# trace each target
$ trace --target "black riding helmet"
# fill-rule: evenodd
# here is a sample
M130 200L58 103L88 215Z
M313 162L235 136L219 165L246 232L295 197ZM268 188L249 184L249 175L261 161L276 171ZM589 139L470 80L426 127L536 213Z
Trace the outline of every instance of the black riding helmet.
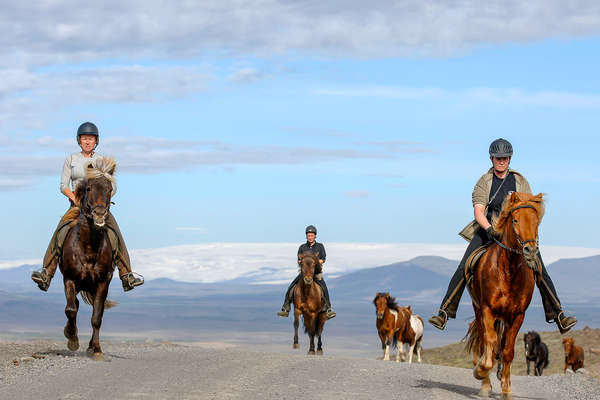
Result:
M317 230L315 226L311 225L308 225L305 230L305 234L312 233L317 234Z
M80 144L80 136L83 135L92 135L96 137L96 147L99 143L99 134L98 129L96 125L90 122L84 122L84 123L80 125L77 131L77 143Z
M490 156L495 157L512 157L513 153L513 149L511 143L503 138L500 138L495 140L490 144L489 151Z

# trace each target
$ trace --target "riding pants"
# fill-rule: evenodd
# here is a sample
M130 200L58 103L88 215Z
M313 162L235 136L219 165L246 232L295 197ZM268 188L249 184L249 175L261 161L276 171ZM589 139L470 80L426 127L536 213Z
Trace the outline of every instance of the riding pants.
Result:
M64 241L66 235L59 234L61 228L68 229L65 226L77 219L72 215L74 206L72 206L61 219L51 239L43 259L43 265L51 279L53 277L57 268L59 259L61 255ZM107 229L111 229L115 234L119 242L117 251L112 250L115 257L114 261L118 268L120 277L131 272L130 259L128 251L118 225L112 213L109 210L106 220Z
M483 229L479 229L468 246L462 259L461 260L457 269L452 277L445 295L440 306L440 310L446 311L448 318L456 318L456 314L466 283L464 275L465 264L470 255L479 247L483 245L489 241L487 234ZM536 274L536 284L540 292L544 309L546 321L553 322L562 310L561 304L552 281L538 251L538 257L541 268L541 274Z
M293 300L293 292L295 287L299 282L302 276L300 273L292 282L288 288L286 292L284 304L284 308L289 310L290 304ZM325 304L327 310L331 309L331 305L329 296L328 289L324 280L325 279L315 279L314 281L319 285L322 291Z

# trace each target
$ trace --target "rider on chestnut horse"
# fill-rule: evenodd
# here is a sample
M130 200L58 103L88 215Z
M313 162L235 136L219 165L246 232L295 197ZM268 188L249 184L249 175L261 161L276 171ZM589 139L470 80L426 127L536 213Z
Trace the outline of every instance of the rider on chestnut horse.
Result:
M493 165L491 169L479 179L473 191L472 197L475 219L459 234L470 243L450 283L437 315L433 315L428 321L439 330L444 330L448 318L455 318L459 303L466 284L464 273L465 264L470 255L481 246L493 241L500 235L494 229L490 221L498 216L505 198L512 192L522 192L531 193L530 187L526 179L519 173L509 168L509 164L513 153L512 145L506 140L500 138L492 142L489 149L490 159ZM541 294L547 323L556 322L561 333L566 332L578 322L575 317L565 315L553 284L538 252L538 260L541 267L541 276L536 277L536 283Z
M77 134L77 142L82 151L68 156L65 161L62 172L60 190L70 201L71 207L60 221L53 235L45 254L41 271L34 271L31 276L32 280L44 291L48 290L51 280L55 273L61 254L64 241L70 228L77 219L79 213L73 213L79 205L75 196L74 191L79 183L86 178L86 166L103 157L94 151L99 143L99 135L98 128L92 122L85 122L78 127ZM124 291L129 291L135 287L143 284L143 280L135 276L131 269L129 255L119 228L113 215L109 212L106 221L106 225L115 243L117 248L114 252L114 262L118 268ZM116 191L116 183L113 182L113 197ZM72 190L68 185L72 184Z
M324 310L328 319L335 317L336 313L332 310L327 287L323 278L322 266L326 259L326 253L323 244L316 242L317 228L312 225L308 225L305 230L307 242L301 245L298 250L298 257L306 252L314 254L318 254L320 264L315 272L315 281L322 289L324 300ZM301 278L301 274L299 274L290 285L286 293L284 303L281 310L277 314L282 317L288 317L290 310L290 305L293 299L293 290L294 288Z

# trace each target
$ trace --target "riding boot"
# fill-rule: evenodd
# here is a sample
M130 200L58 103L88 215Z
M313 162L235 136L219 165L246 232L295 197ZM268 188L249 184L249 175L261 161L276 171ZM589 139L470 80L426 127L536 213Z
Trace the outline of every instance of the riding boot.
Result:
M479 229L469 244L461 261L450 282L445 295L440 306L438 314L430 317L429 322L435 327L441 330L445 329L448 318L456 318L457 310L463 293L466 286L466 281L464 275L465 264L470 255L478 248L488 241L487 234L483 229Z
M324 280L325 279L315 279L315 282L321 287L323 295L323 309L326 313L327 319L330 319L335 317L336 316L336 312L331 308L331 304L328 289Z
M62 232L63 228L66 229L69 224L75 220L76 220L79 213L79 209L72 206L63 216L60 220L53 234L46 251L43 259L42 268L40 271L33 271L30 278L35 282L42 291L47 291L57 268L64 240L66 236L66 232Z
M119 276L122 281L123 291L129 291L144 283L143 277L138 277L136 273L132 272L130 265L131 265L129 254L118 225L113 215L109 211L106 221L107 228L113 231L116 235L118 243L117 244L117 249L113 249L114 261L119 271Z
M577 319L573 316L566 316L563 310L555 288L552 281L542 260L540 253L538 251L538 257L539 271L536 271L536 284L540 292L546 320L549 323L556 322L561 333L565 333L573 327L577 323Z
M284 317L288 317L291 307L291 303L293 300L293 291L296 285L298 284L301 277L300 273L292 282L288 288L285 296L284 303L281 309L282 310L277 313L278 316Z

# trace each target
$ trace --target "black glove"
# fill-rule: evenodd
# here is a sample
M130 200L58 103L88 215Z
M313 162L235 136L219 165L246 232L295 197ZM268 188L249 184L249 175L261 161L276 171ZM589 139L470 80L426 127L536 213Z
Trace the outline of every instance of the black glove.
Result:
M491 226L487 228L486 231L488 238L490 241L494 241L494 239L497 239L502 235L494 229L493 226Z

